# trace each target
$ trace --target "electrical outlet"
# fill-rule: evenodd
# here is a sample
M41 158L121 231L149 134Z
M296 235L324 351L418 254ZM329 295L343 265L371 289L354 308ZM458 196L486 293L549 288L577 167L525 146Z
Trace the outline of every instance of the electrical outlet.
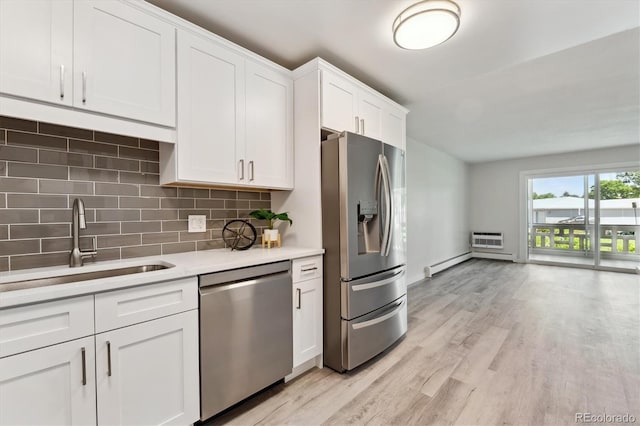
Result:
M192 233L199 232L206 232L206 215L188 215L188 232Z

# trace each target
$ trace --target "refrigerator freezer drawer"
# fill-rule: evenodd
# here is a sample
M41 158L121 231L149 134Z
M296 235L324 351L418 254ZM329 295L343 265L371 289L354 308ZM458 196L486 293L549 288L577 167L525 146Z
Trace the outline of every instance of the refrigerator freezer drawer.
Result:
M375 310L397 299L406 293L406 287L405 266L401 267L372 276L347 282L341 282L341 289L342 293L341 302L341 318L351 320Z
M407 304L406 295L392 303L356 320L348 321L342 319L343 336L346 336L345 346L342 359L343 369L350 370L367 361L390 346L407 332Z

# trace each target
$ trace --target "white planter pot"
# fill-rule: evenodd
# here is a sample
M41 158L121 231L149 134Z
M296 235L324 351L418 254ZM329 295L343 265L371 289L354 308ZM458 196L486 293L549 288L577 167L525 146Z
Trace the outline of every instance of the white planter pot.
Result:
M264 232L264 236L263 238L267 241L277 241L278 239L279 230L277 229L265 229Z

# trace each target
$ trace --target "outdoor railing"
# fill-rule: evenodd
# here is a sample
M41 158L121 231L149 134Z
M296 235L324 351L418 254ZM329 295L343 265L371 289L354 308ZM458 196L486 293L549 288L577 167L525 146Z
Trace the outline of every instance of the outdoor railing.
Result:
M540 252L552 251L578 254L593 250L592 236L594 232L594 224L589 225L577 224L540 224L532 224L529 233L529 244L532 250ZM640 247L640 225L600 225L600 250L602 254L615 256L639 255L638 247Z

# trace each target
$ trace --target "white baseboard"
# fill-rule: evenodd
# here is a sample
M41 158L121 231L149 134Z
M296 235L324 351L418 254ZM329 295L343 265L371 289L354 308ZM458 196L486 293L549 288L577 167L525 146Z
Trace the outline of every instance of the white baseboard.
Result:
M515 262L515 259L513 254L509 253L501 253L479 252L475 251L471 254L473 258L478 258L491 259L511 261Z
M472 255L471 251L462 254L443 261L430 266L425 267L425 276L428 278L432 277L434 274L442 271L458 264L467 260L471 259Z
M323 358L322 354L321 354L293 368L292 372L284 378L284 382L286 383L302 374L310 369L314 367L323 368Z

